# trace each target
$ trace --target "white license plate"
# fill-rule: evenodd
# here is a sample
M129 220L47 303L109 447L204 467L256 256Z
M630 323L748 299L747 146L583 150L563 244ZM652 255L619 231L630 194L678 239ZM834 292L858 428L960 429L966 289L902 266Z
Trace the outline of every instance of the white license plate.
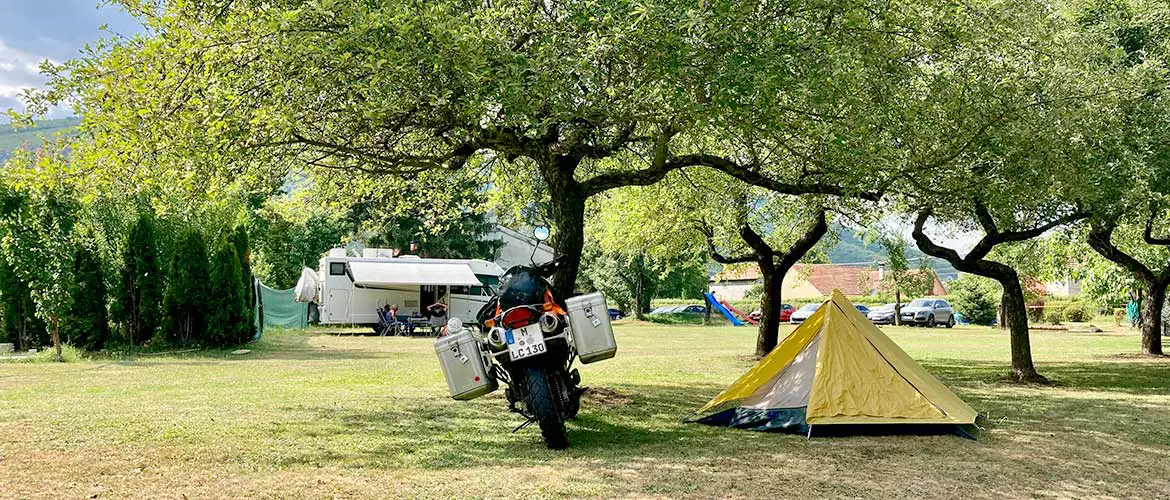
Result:
M538 325L533 324L519 329L511 329L506 331L505 336L512 362L514 361L538 355L547 352L547 348L541 332Z

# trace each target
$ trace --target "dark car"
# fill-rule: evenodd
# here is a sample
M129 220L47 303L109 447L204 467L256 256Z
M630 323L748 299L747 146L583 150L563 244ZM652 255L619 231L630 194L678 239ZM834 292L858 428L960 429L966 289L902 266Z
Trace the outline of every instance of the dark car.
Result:
M791 316L795 309L791 304L782 304L779 319L780 322L788 322L791 318ZM762 313L758 308L749 314L749 318L755 321L760 321L762 317Z
M613 308L609 308L608 311L611 320L618 320L623 318L624 314L619 309Z

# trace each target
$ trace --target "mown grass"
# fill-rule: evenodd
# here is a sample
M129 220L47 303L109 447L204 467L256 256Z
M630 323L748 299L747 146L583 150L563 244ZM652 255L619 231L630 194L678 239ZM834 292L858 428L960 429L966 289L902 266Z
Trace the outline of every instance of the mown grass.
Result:
M327 333L271 332L242 357L216 352L55 364L0 364L0 497L496 497L631 496L646 497L995 498L1165 498L1170 486L1170 362L1131 356L1138 344L1136 336L1036 332L1032 341L1041 372L1057 382L1051 388L1004 383L1008 356L1006 335L987 329L887 329L895 340L990 420L977 442L950 436L886 436L810 439L801 436L747 432L682 423L680 419L704 403L752 364L753 329L641 324L619 321L619 357L582 368L585 384L597 388L570 429L571 449L560 453L544 449L535 428L509 433L521 419L506 412L500 392L470 403L449 400L430 340L331 335Z

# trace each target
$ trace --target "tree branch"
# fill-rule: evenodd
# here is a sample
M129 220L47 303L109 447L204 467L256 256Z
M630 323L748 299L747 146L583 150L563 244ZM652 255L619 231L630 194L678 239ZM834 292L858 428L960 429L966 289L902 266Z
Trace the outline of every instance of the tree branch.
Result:
M1106 222L1093 225L1089 232L1087 240L1090 246L1102 256L1137 275L1144 281L1156 281L1160 278L1147 266L1132 256L1127 254L1111 242L1111 238L1117 224L1113 222Z
M718 250L714 243L714 231L710 227L703 223L698 223L698 230L705 236L711 258L717 262L723 264L733 264L751 262L756 262L759 258L757 254L753 253L734 257L728 257L721 254Z
M1154 222L1158 214L1158 208L1155 203L1151 202L1150 209L1150 213L1146 221L1143 233L1143 239L1147 244L1159 246L1170 246L1170 238L1157 238L1152 235Z
M812 227L807 230L796 243L780 256L780 259L776 266L779 270L787 271L809 252L821 239L828 231L828 227L826 215L826 211L823 209L817 213L815 221Z

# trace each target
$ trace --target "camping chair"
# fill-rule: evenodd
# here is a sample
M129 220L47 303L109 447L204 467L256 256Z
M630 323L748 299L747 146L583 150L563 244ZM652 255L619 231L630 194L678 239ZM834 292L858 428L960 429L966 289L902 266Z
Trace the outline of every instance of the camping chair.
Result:
M395 335L397 329L395 329L397 322L391 320L386 312L379 308L378 311L379 323L377 329L379 336Z

